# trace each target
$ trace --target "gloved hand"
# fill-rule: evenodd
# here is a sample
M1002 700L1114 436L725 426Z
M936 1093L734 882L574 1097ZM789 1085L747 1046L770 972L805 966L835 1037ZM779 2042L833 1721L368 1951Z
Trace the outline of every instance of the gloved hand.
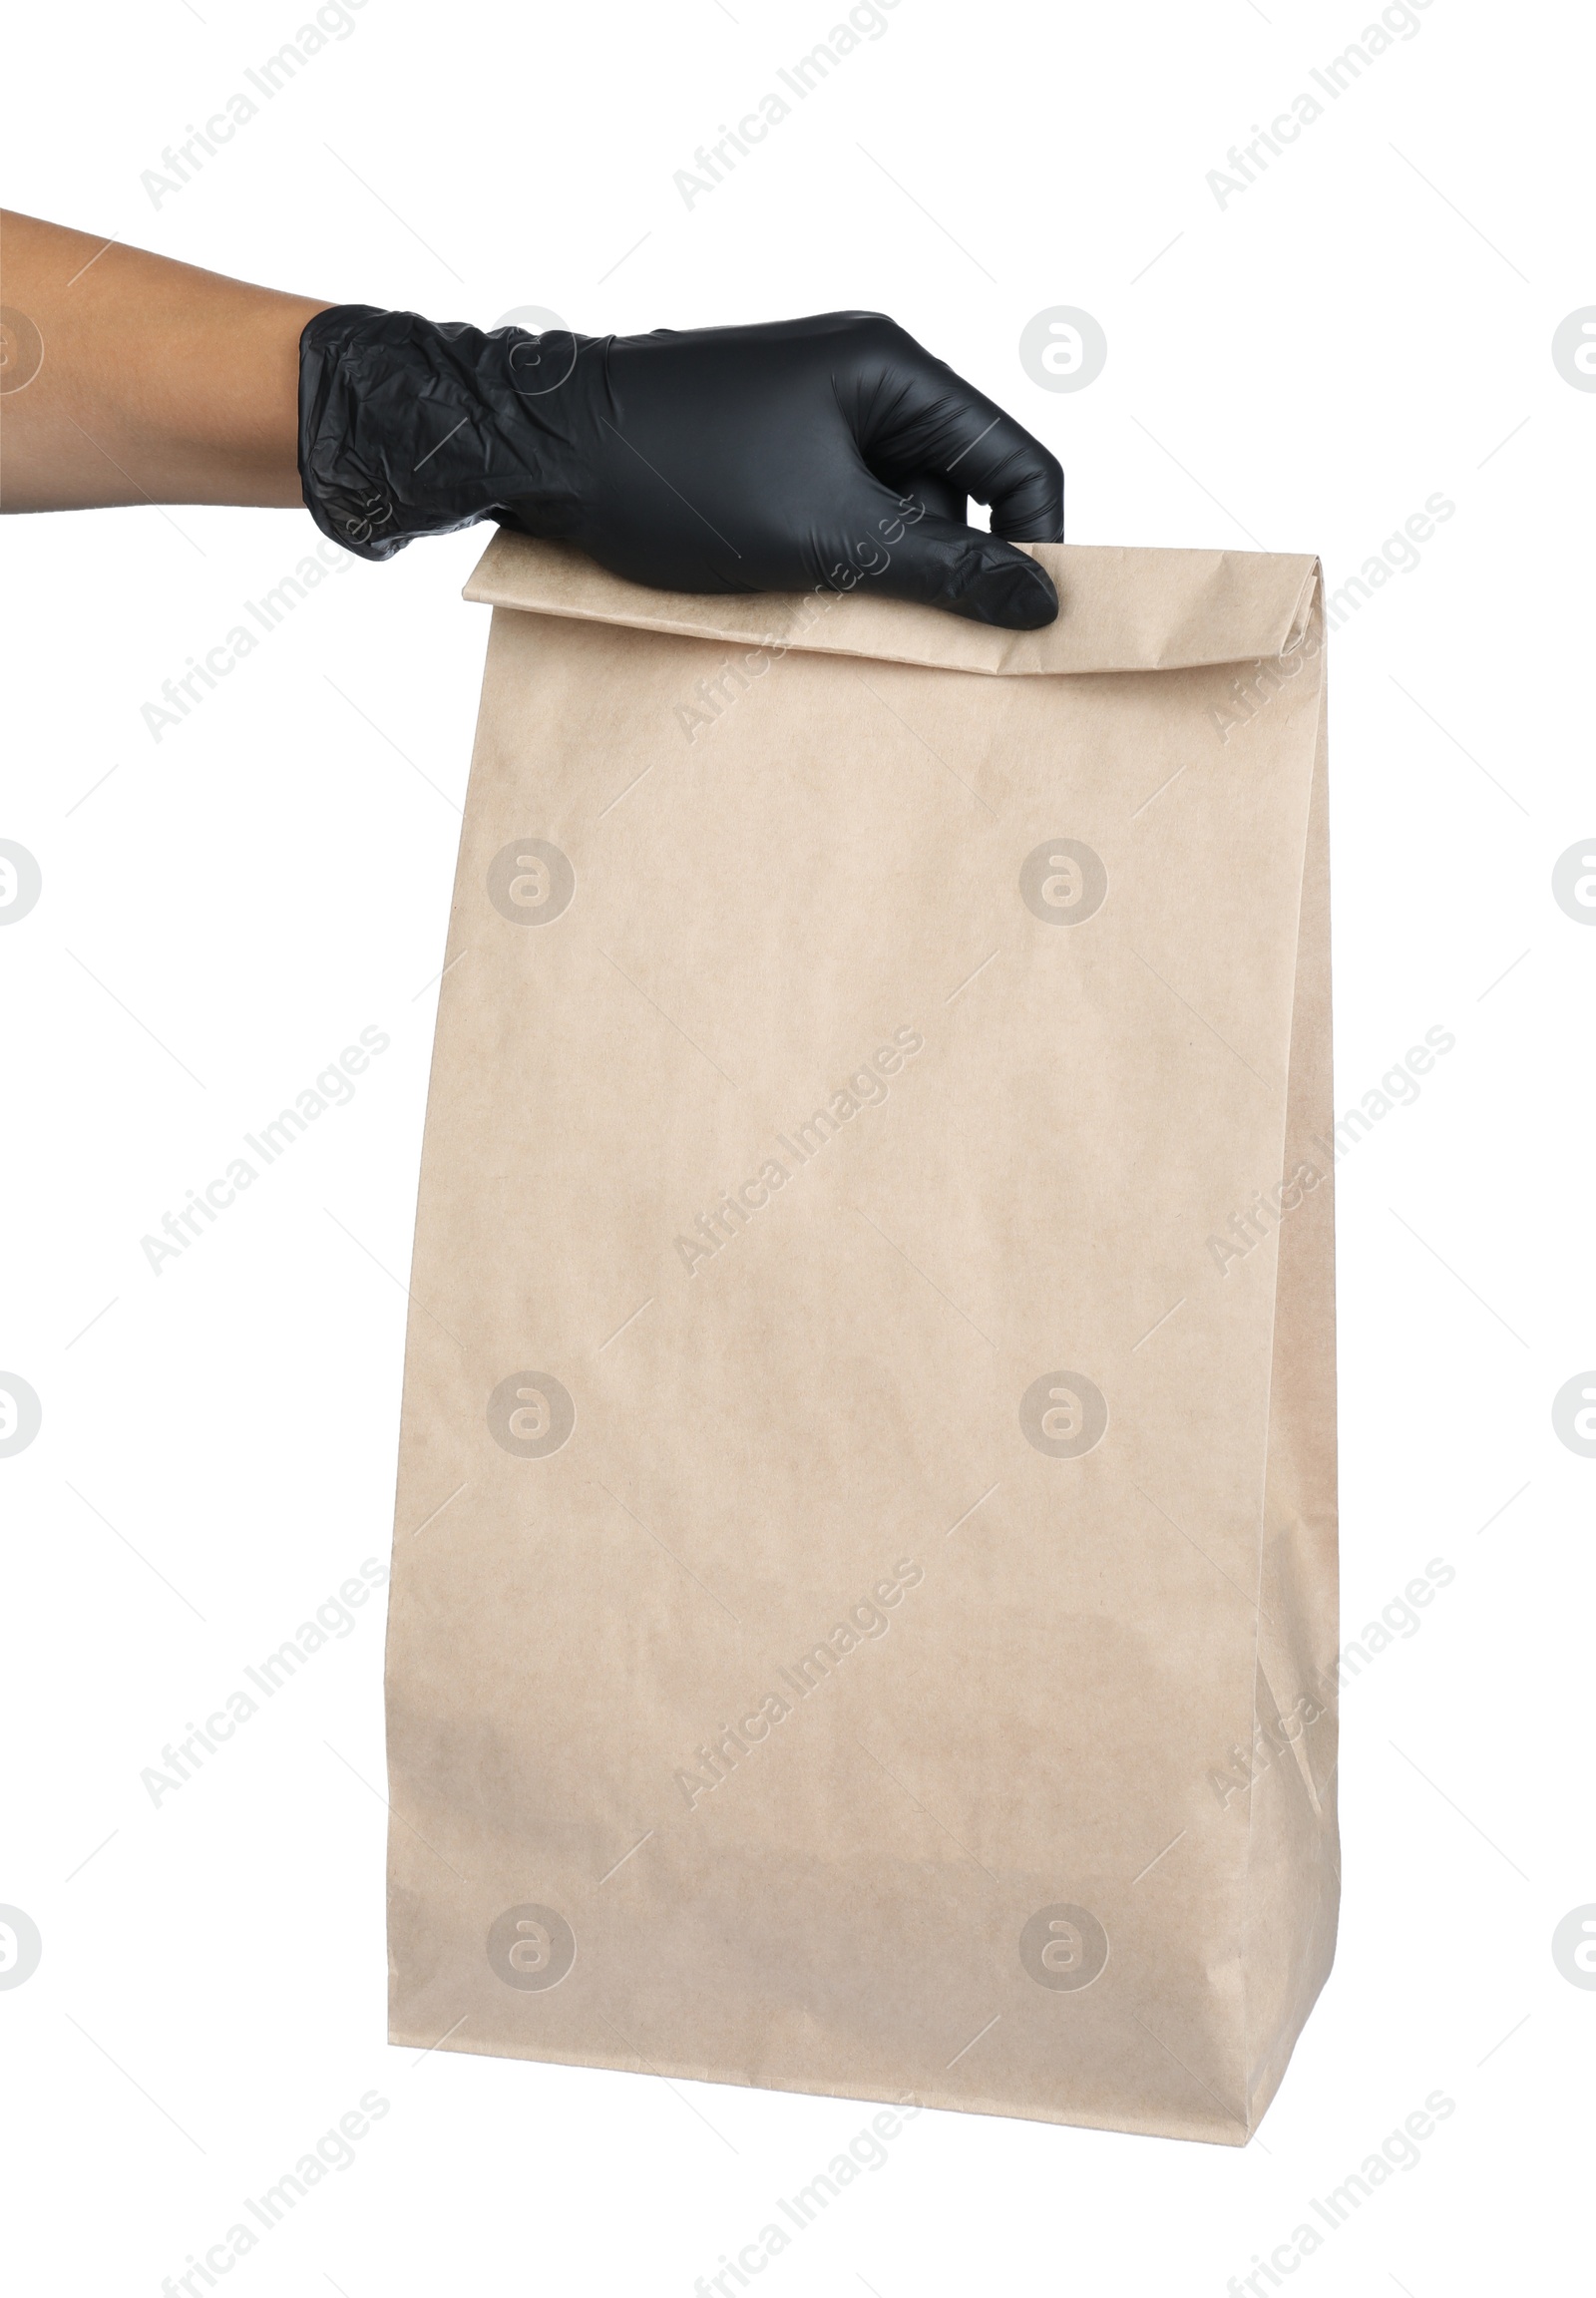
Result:
M883 315L853 312L750 326L600 338L433 323L414 314L346 304L313 316L300 337L299 462L305 502L321 531L365 558L386 559L418 535L449 532L488 517L528 535L570 540L615 574L654 587L716 593L849 587L865 576L877 591L1017 629L1053 621L1058 598L1044 570L1000 538L1054 542L1062 537L1062 469L1034 438ZM966 494L993 506L991 537L963 524Z

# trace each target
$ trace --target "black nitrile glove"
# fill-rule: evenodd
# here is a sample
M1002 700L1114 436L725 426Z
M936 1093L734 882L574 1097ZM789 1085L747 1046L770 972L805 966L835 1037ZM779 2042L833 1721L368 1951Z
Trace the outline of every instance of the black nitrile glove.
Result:
M615 574L652 587L716 593L848 587L866 575L880 592L1016 629L1054 620L1058 598L1044 570L1001 539L1053 542L1062 537L1062 469L1037 441L885 316L855 311L753 326L600 338L433 323L414 314L347 304L318 313L301 335L299 462L305 502L321 531L365 558L386 559L416 536L449 532L488 517L528 535L569 540ZM962 522L966 494L994 507L991 537Z

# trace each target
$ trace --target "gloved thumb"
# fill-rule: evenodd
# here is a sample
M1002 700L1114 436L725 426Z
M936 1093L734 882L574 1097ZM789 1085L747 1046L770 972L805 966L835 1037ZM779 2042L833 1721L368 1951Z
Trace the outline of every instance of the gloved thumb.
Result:
M1012 629L1036 629L1056 620L1060 605L1054 585L1042 567L1014 546L954 519L928 512L892 549L889 563L876 579L877 588L889 595L942 608L980 622Z

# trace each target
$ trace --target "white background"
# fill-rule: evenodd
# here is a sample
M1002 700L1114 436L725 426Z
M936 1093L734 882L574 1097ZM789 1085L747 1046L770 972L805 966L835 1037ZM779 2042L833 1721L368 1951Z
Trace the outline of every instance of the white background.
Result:
M1345 1905L1338 1965L1259 2137L1245 2151L928 2112L768 2272L772 2292L1225 2291L1437 2088L1456 2112L1300 2272L1312 2297L1566 2287L1590 2157L1592 1995L1553 1967L1553 1926L1596 1894L1588 1762L1595 1467L1554 1437L1552 1393L1596 1359L1589 1203L1590 989L1596 935L1552 902L1554 860L1596 829L1589 722L1593 395L1553 368L1553 328L1592 301L1588 10L1439 0L1262 178L1221 208L1204 178L1370 21L1356 0L1160 0L1132 9L913 0L690 212L671 176L831 27L826 0L682 0L588 9L380 0L159 209L140 176L297 29L295 0L27 11L11 32L5 196L32 211L272 285L488 323L529 302L594 332L883 307L1036 429L1067 465L1070 541L1319 551L1338 585L1437 490L1456 513L1332 642L1339 1109L1439 1023L1457 1046L1346 1161L1339 1180L1346 1636L1438 1556L1456 1579L1344 1699ZM850 2105L385 2046L380 1602L159 1809L139 1774L388 1540L407 1268L435 989L488 616L457 595L482 540L467 534L334 575L159 746L139 712L313 546L304 514L150 509L9 521L0 537L8 649L1 832L39 857L43 900L0 939L6 1120L0 1360L41 1394L43 1433L1 1466L6 1803L0 1889L43 1933L37 1974L1 1996L9 2236L19 2290L156 2293L370 2090L390 2111L228 2281L239 2294L693 2290L868 2119ZM369 1023L392 1037L360 1089L156 1277L139 1242ZM1107 368L1078 394L1042 391L1018 364L1020 327L1057 304L1085 307L1107 331Z

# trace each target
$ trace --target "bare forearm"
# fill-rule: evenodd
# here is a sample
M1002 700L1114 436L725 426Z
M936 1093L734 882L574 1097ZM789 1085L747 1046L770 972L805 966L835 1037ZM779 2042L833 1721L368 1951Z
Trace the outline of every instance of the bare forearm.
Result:
M296 452L298 340L306 321L326 303L264 289L20 214L0 216L0 283L8 324L6 388L0 403L0 510L22 512L161 502L296 507L302 502Z

